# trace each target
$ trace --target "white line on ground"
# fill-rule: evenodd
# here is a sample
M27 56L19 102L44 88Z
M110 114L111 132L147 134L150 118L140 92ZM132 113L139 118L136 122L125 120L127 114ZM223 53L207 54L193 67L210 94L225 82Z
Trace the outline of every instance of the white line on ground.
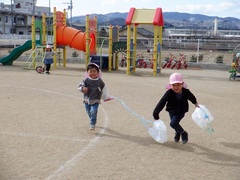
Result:
M77 98L81 98L81 96L76 96L62 93L58 92L54 92L50 90L44 89L35 88L22 86L18 86L4 85L0 85L0 86L11 87L25 89L27 89L41 92L54 94L57 95L63 96L76 99ZM76 89L77 91L77 88Z
M95 147L95 144L100 141L101 136L106 130L107 129L103 128L96 137L91 140L90 141L80 152L67 161L61 166L46 178L46 180L49 180L53 178L55 179L57 177L61 177L61 173L62 175L72 169L70 168L76 164L76 163L80 161L82 157L84 157L91 148ZM67 97L76 99L76 97L79 98L78 96L74 96L66 94L55 92L45 89L41 89L29 87L19 86L8 86L11 87L26 89L48 93L54 94ZM36 136L41 138L45 138L60 139L67 140L68 138L59 137L47 136L43 136L31 134L23 133L15 133L17 134L11 133L6 132L2 132L0 133L11 135L18 135L27 137L31 137ZM108 115L104 108L101 106L99 106L100 108L103 112L104 119L103 123L103 127L107 127L108 125L109 120ZM73 138L68 139L71 140L73 140ZM4 86L2 85L0 85L0 86Z
M85 156L89 151L91 148L95 147L95 144L100 140L101 136L106 130L107 129L103 128L96 137L89 142L81 151L72 158L70 159L66 162L50 175L46 178L46 180L55 179L58 177L62 177L60 176L72 169L70 168L75 165L78 162L80 162L81 158ZM108 126L108 122L109 120L108 115L104 109L105 108L101 108L102 112L103 110L104 118L104 122L103 127L107 127Z

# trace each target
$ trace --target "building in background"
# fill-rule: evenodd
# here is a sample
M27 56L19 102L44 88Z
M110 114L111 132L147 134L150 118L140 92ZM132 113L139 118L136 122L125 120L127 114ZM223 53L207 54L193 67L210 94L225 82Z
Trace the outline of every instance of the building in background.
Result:
M37 20L41 18L43 13L45 13L48 17L50 14L50 7L44 7L36 6L37 2L37 0L11 0L11 4L8 4L0 3L0 33L3 34L10 34L27 35L31 34L31 23L33 15Z

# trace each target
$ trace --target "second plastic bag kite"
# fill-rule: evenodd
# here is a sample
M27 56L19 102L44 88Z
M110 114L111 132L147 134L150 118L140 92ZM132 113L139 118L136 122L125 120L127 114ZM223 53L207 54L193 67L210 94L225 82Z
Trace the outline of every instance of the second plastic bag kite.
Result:
M160 143L168 142L167 141L167 129L163 121L161 120L156 120L155 122L154 120L153 126L152 128L148 128L148 132L154 140Z
M195 123L201 128L203 129L207 129L210 124L210 122L214 119L212 115L207 108L203 105L198 105L200 106L199 108L195 108L195 110L192 114L192 118ZM214 130L211 127L212 131Z

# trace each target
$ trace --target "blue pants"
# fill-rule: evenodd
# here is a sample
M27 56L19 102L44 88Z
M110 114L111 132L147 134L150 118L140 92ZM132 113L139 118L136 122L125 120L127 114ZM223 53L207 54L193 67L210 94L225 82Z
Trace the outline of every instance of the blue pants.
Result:
M97 121L97 116L99 104L97 103L90 105L86 103L83 104L85 104L85 108L87 113L89 117L90 123L91 125L95 125Z
M175 131L180 133L184 132L184 130L179 123L180 123L180 122L185 115L186 114L178 114L176 115L172 113L169 113L170 119L171 120L170 125Z

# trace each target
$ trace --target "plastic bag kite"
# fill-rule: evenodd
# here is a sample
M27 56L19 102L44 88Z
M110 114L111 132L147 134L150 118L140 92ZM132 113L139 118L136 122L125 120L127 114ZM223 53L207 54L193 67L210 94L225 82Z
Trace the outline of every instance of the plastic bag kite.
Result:
M163 121L161 120L156 120L155 122L154 120L153 126L152 128L148 128L148 132L152 138L156 141L160 143L164 143L167 142L167 129Z
M116 97L111 97L114 99L120 102L125 108L127 110L132 114L136 116L146 128L151 137L152 137L156 142L163 143L167 141L167 129L163 121L161 120L151 121L153 120L148 120L143 117L139 115L135 112L130 109L122 100Z
M207 108L203 105L199 105L200 107L201 108L197 108L197 106L192 114L192 118L195 123L201 128L207 130L209 132L214 132L214 131L211 125L211 121L214 119L212 115Z

